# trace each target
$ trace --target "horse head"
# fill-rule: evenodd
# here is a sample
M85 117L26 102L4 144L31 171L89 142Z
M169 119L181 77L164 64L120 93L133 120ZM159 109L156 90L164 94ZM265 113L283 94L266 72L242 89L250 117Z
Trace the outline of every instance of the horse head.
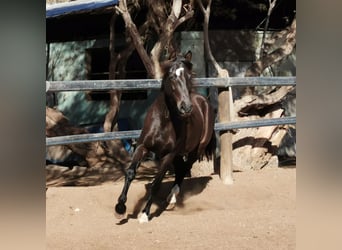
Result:
M162 82L162 89L164 92L168 101L177 109L178 113L181 117L187 117L191 114L193 106L192 106L190 94L192 89L192 66L191 59L192 55L190 51L183 56L177 56L165 64L164 75Z

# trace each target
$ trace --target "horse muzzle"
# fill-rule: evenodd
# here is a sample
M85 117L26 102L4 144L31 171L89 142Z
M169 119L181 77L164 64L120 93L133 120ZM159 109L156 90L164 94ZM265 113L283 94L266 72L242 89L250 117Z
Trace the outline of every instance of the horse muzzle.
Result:
M191 103L187 104L183 101L182 101L180 105L179 110L180 115L185 117L190 115L193 109L193 105Z

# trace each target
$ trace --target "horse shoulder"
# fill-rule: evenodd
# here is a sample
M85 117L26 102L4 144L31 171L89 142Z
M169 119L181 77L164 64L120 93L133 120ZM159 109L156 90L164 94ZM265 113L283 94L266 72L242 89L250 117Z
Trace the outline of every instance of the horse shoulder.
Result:
M174 146L175 137L175 133L171 124L169 114L164 101L163 96L158 96L157 98L149 108L146 115L143 126L141 136L140 134L139 142L144 144L148 148L153 151L164 151L166 147L168 150L172 150Z
M214 111L208 100L203 96L199 94L195 93L190 97L192 97L192 101L194 106L194 110L198 111L194 113L194 123L201 124L202 126L198 126L196 127L200 127L200 134L201 132L200 140L202 144L206 144L210 139L212 134L212 132L214 129L215 120L215 116Z
M198 105L201 108L205 106L210 106L209 102L208 102L207 98L200 94L196 93L192 93L191 96L191 100L194 105Z

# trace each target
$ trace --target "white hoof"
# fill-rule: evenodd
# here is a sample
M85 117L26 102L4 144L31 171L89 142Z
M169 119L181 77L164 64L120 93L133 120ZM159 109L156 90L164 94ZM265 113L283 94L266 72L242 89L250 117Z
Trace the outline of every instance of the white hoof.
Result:
M176 207L176 203L169 203L166 208L166 210L169 210L167 211L172 210Z
M176 196L179 194L180 190L178 185L175 185L172 189L170 193L167 198L167 201L169 204L167 208L167 210L173 209L174 208L177 201Z
M140 224L145 223L147 223L149 220L147 215L144 211L144 213L141 213L138 219L138 220Z

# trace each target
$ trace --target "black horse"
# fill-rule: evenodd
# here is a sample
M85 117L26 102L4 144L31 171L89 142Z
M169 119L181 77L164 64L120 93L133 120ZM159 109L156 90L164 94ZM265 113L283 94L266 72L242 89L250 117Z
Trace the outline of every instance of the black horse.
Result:
M199 94L195 93L192 84L192 66L191 59L192 55L190 51L184 56L177 56L163 64L164 76L162 80L161 92L149 109L145 118L143 128L130 166L126 171L124 187L115 208L117 218L121 218L125 215L126 209L127 192L132 181L135 177L137 169L144 157L151 151L160 159L160 169L151 186L146 205L139 218L139 222L148 222L153 198L159 187L166 173L173 164L175 175L175 182L167 201L173 206L176 202L176 196L179 192L183 179L196 160L211 159L215 151L216 143L214 129L214 112L206 98Z

